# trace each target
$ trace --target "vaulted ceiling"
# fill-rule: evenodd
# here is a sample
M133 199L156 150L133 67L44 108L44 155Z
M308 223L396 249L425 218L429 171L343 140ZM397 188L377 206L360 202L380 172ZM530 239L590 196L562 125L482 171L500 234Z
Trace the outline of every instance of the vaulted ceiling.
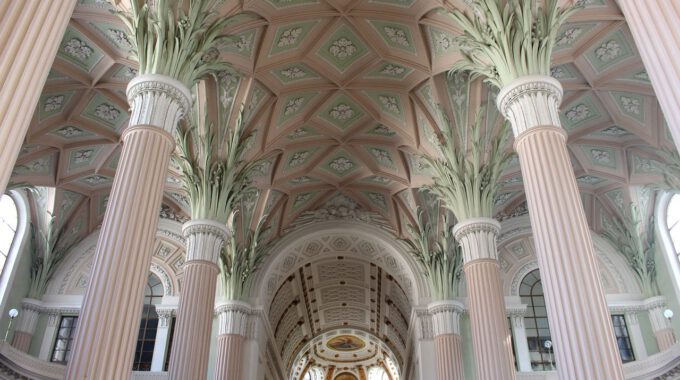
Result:
M420 197L415 189L431 180L417 154L433 154L438 130L444 126L438 113L452 115L462 105L472 110L488 102L487 112L494 113L494 94L477 82L466 92L445 72L460 56L453 37L461 32L444 10L465 5L465 1L420 0L251 0L240 3L226 1L220 13L235 16L225 32L233 36L204 58L230 61L238 74L222 78L230 84L219 99L232 106L244 103L247 128L256 135L247 157L267 157L255 179L264 195L248 204L249 212L269 215L272 239L303 224L337 218L371 221L403 237L406 224L413 220ZM136 74L135 63L128 58L129 41L107 0L79 0L42 94L11 181L58 187L58 217L77 234L84 235L101 224L120 153L119 137L128 124L128 107L124 87ZM551 75L561 81L565 90L561 114L577 179L592 229L601 229L602 213L618 213L630 199L629 187L659 181L661 170L657 149L673 146L656 98L628 28L614 0L586 0L586 8L575 15L559 32ZM503 176L503 187L496 200L496 212L500 219L526 212L521 173L516 159ZM164 201L167 212L187 213L188 201L180 189L177 171L171 167L167 180ZM302 269L291 281L315 288L323 301L323 272L321 264ZM308 315L272 319L273 327L306 318L311 336L330 327L322 309L317 317ZM360 288L371 288L386 277L376 268L366 265ZM362 318L364 325L354 321L338 321L338 327L355 327L371 332L370 318ZM309 292L298 295L298 303L314 296ZM371 300L370 293L351 298Z

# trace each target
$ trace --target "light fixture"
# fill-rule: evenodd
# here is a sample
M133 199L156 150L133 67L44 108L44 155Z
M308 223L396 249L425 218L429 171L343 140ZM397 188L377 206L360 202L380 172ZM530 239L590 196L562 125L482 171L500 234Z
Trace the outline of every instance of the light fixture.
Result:
M674 314L674 312L670 309L665 309L663 313L664 317L670 321L672 318Z
M14 309L9 310L8 314L10 318L10 319L6 333L4 339L5 342L7 342L8 335L11 328L12 323L15 318L19 315L19 311L17 309L13 308Z
M544 347L548 350L550 363L551 367L551 370L555 370L555 369L552 356L552 348L553 344L551 340L546 340L544 343Z

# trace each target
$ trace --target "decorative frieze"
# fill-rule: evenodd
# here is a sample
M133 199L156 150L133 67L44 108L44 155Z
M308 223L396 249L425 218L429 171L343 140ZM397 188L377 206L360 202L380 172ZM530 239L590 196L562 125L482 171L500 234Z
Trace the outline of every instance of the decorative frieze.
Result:
M163 75L152 74L138 76L129 82L127 89L127 96L131 109L129 125L133 126L142 125L159 127L172 135L180 120L189 112L191 105L191 92L183 83Z
M432 303L428 306L428 310L432 317L432 328L434 337L450 334L460 335L460 316L462 313L464 308L462 304L456 301L440 301Z
M462 248L464 261L466 263L476 260L483 259L489 259L498 260L498 255L496 245L496 239L501 228L500 223L490 218L473 218L457 223L453 228L452 232L455 238L460 244Z
M217 307L215 311L218 316L218 335L239 335L245 337L250 337L253 333L253 322L251 316L254 314L251 308L247 303L236 301L231 301Z
M211 262L217 264L221 250L231 233L227 226L211 220L204 219L202 220L193 220L188 222L183 225L183 233L187 242L187 261L198 260Z
M502 114L510 121L515 137L532 128L542 126L561 126L559 115L559 106L562 100L563 91L560 82L550 76L533 75L520 77L502 88L497 97L497 105Z

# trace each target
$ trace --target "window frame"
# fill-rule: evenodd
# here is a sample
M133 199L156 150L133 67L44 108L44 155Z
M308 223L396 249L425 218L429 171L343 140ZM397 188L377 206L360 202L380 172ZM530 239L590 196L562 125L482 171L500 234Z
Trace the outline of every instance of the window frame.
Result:
M4 267L0 272L0 309L3 315L7 314L5 309L8 305L7 304L9 297L8 291L15 278L18 265L17 265L20 255L25 246L27 241L29 220L30 218L28 200L24 192L17 190L11 190L4 194L11 197L14 202L17 209L17 225L14 237L10 247Z
M610 315L617 345L621 359L624 364L630 362L635 361L636 357L635 353L630 336L630 332L628 328L628 324L626 319L625 314L614 314ZM631 359L625 361L622 355L620 344L620 340L624 341L627 347L626 349L630 352ZM617 327L622 329L626 334L621 336L617 334ZM617 324L617 320L623 322Z
M680 193L672 192L664 192L659 197L656 207L655 214L656 227L660 238L660 242L665 254L661 254L666 267L670 270L672 287L676 298L680 300L680 258L676 252L675 247L671 239L670 232L667 222L667 218L668 208L671 200L675 195L680 196Z
M53 342L52 349L50 352L50 356L49 361L53 363L68 364L68 354L73 347L72 345L74 341L75 337L75 333L78 326L79 315L61 315L59 321L55 338ZM73 320L74 324L68 327L70 329L69 336L65 339L67 342L66 349L61 351L64 351L64 360L54 360L55 351L57 350L57 344L59 340L65 340L59 336L59 331L63 328L62 325L63 321L68 318Z

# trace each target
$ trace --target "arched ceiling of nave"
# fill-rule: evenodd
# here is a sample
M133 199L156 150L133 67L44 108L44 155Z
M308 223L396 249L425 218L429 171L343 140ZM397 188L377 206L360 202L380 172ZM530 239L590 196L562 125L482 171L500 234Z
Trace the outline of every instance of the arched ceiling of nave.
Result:
M256 210L269 213L275 234L281 235L293 226L329 216L311 212L335 204L334 212L352 211L353 215L379 215L380 222L400 235L413 214L418 196L411 190L429 180L426 172L420 170L413 152L431 152L432 129L438 105L448 111L456 96L443 73L460 56L452 39L459 31L440 8L464 6L464 1L444 2L437 0L260 0L232 6L226 1L222 13L250 12L236 18L227 31L236 39L219 47L219 54L253 83L243 81L234 101L246 103L247 124L257 137L249 154L258 156L276 153L256 181L267 190ZM79 0L36 110L12 180L60 187L60 218L73 224L75 233L86 233L101 223L120 152L119 137L129 118L124 86L135 73L121 25L105 0ZM591 224L598 230L600 210L616 211L629 198L625 190L630 185L658 181L658 159L652 151L671 145L656 98L621 13L613 0L588 0L587 8L575 15L559 34L552 73L566 88L561 117L569 136L570 152ZM504 186L497 199L497 210L503 217L524 212L524 198L519 167L515 161L503 178ZM186 211L186 198L179 189L176 173L172 169L167 181L164 203L175 210Z
M292 370L298 363L312 361L320 365L337 365L352 368L359 366L369 366L387 357L402 366L408 351L407 346L411 305L402 284L385 269L373 263L333 249L336 254L324 253L321 258L294 269L291 275L282 281L274 293L268 311L269 322L280 356L287 371ZM365 349L345 351L334 349L327 344L332 337L349 335L367 344ZM354 244L345 237L337 236L324 241L320 239L318 249L337 246L350 247Z

